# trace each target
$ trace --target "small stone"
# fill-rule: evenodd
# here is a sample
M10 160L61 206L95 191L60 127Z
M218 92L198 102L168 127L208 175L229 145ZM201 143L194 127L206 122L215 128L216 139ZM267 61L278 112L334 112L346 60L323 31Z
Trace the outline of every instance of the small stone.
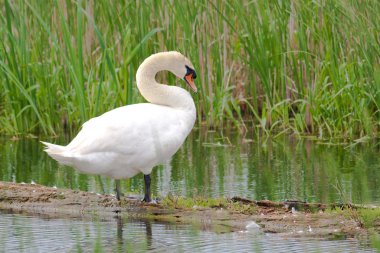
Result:
M249 230L256 230L260 228L260 226L254 221L249 222L246 226L246 229Z

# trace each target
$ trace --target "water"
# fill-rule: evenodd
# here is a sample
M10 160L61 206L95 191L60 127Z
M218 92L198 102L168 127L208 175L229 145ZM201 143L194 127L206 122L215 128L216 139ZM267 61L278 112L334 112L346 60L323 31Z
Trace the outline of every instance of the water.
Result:
M152 191L155 196L164 196L168 193L190 197L196 195L208 197L227 197L238 196L256 199L267 199L277 201L293 199L311 202L351 202L361 204L380 204L380 146L375 142L349 147L319 144L314 141L284 137L273 140L257 139L249 135L244 136L228 133L194 131L182 148L167 164L154 169L152 176ZM146 221L131 220L125 221L115 220L105 221L48 219L11 214L0 213L0 245L5 245L5 251L51 252L88 251L99 249L110 252L131 250L135 252L189 251L212 252L218 251L277 252L293 250L297 252L354 252L372 250L352 240L329 241L288 239L275 236L249 232L218 234L187 225L177 225ZM38 139L22 139L14 141L4 138L0 140L0 180L15 182L35 182L39 184L87 191L112 193L114 188L113 181L108 178L80 174L71 168L59 165L44 153ZM139 175L133 178L122 182L122 190L143 196L143 177ZM67 143L67 139L50 140L61 145Z
M354 240L341 240L337 241L294 239L284 238L269 234L263 234L258 231L244 231L232 233L218 234L201 230L190 225L183 225L168 223L139 220L125 220L117 219L106 221L69 220L61 219L49 219L38 217L2 213L0 221L0 243L4 252L92 252L99 250L106 252L233 252L365 252L376 252Z
M289 137L278 138L274 140L248 140L249 136L243 137L236 134L223 134L215 132L202 133L195 130L189 137L183 146L170 162L153 170L152 177L152 191L154 195L163 196L169 193L190 197L196 195L201 195L207 197L227 197L238 196L256 199L267 199L276 201L295 199L303 201L328 203L335 202L351 202L359 204L380 204L380 147L376 142L352 147L322 145L309 140L299 140ZM60 166L42 151L43 147L38 139L23 139L16 141L0 140L0 181L24 182L29 183L33 181L39 184L64 188L78 189L86 191L113 193L114 186L113 181L105 177L99 178L78 173L70 167ZM124 192L136 192L143 195L143 178L141 174L133 178L122 182L122 188ZM68 143L68 140L49 140L61 144Z

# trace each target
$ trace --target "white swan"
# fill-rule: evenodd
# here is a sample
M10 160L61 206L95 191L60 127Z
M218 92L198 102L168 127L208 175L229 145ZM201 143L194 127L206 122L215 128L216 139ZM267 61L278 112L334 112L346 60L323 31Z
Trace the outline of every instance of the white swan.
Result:
M145 194L144 201L150 202L150 174L154 166L161 164L170 159L180 147L192 129L196 118L196 111L193 99L187 91L179 87L156 83L155 77L158 71L168 70L178 77L184 79L193 91L198 91L193 81L196 77L193 65L186 57L176 51L158 53L150 56L142 63L137 71L136 79L138 88L142 95L149 103L134 104L120 107L105 113L86 122L78 134L67 146L63 146L42 142L46 147L45 151L53 158L62 164L71 166L84 173L104 175L117 179L130 178L141 172L144 174L145 188ZM116 196L120 201L120 191L119 180L116 180Z

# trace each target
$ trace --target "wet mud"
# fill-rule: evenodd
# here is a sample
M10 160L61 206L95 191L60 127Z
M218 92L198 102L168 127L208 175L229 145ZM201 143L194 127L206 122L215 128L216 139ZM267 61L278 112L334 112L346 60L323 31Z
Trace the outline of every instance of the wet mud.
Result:
M120 203L113 195L102 195L94 193L64 189L60 189L34 184L21 184L5 182L0 182L0 210L8 212L24 213L30 215L41 215L52 218L91 218L112 219L119 217L133 219L146 219L161 222L167 222L193 224L203 230L214 231L220 233L249 230L254 229L266 233L276 233L288 237L337 238L355 237L365 235L366 231L359 222L348 216L329 211L327 205L291 201L285 202L257 201L236 197L227 200L228 205L221 205L206 207L198 207L186 208L175 206L170 207L162 203L143 203L140 199L124 197Z

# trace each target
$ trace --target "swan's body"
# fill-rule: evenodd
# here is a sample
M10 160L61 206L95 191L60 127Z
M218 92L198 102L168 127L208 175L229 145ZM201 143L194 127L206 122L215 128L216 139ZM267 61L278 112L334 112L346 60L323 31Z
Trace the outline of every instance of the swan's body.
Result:
M71 166L84 173L105 175L117 179L132 177L141 172L145 174L150 174L153 167L166 161L178 150L189 133L194 123L195 115L191 115L187 112L169 107L146 103L126 106L115 109L90 120L84 124L82 129L74 139L66 147L58 146L54 146L47 144L48 148L46 152L60 163Z
M157 83L155 79L156 73L162 70L169 70L179 77L183 77L193 90L197 91L192 80L196 75L191 64L184 56L177 52L165 52L152 55L143 62L137 72L137 84L141 93L150 103L133 104L115 109L105 113L84 123L82 129L74 139L66 146L61 146L44 142L48 154L60 163L71 166L84 173L104 175L117 179L128 178L132 177L139 173L149 175L153 167L169 160L181 146L195 123L196 113L194 102L189 93L184 89L174 86L169 86Z

